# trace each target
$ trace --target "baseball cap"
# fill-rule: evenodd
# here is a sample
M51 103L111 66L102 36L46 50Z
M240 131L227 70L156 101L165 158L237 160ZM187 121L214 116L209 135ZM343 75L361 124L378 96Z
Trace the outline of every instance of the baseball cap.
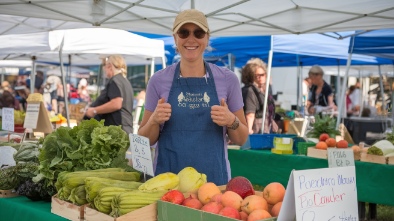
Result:
M209 29L207 20L204 14L201 12L195 9L189 9L183 11L178 14L174 22L173 29L173 33L176 33L182 25L186 24L187 23L194 23L206 32L209 33Z

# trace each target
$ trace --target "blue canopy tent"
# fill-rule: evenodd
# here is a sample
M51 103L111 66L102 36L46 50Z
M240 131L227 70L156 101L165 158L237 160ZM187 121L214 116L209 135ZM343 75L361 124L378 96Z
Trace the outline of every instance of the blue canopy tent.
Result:
M350 38L342 38L339 40L335 38L319 34L305 34L301 35L288 35L266 36L247 36L225 37L211 37L208 49L204 54L204 58L208 61L221 66L234 62L235 67L243 67L249 59L255 57L268 62L268 78L270 78L270 67L288 67L311 66L317 64L324 66L331 66L346 65L348 58L348 49ZM164 41L168 66L169 65L176 62L179 57L177 58L173 37L169 36L136 33L147 37L160 39ZM352 65L363 65L394 64L391 60L362 55L354 55L352 61ZM336 33L338 37L354 34L354 32L345 32L343 33ZM228 55L230 54L235 57L233 62Z

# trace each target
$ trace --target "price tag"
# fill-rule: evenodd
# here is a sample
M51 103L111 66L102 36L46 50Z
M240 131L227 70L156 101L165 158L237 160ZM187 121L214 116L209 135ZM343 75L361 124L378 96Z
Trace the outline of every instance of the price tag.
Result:
M37 128L37 125L40 108L40 103L28 103L26 112L24 124L24 128L35 129Z
M134 170L135 169L151 176L154 176L153 167L153 163L152 159L150 146L149 139L145 137L134 134L129 134L130 143L131 155L131 157Z
M349 148L344 149L332 148L328 148L328 160L329 168L338 167L344 167L351 166L355 166L353 150Z
M14 109L12 108L2 108L2 130L12 131L13 133L14 129Z

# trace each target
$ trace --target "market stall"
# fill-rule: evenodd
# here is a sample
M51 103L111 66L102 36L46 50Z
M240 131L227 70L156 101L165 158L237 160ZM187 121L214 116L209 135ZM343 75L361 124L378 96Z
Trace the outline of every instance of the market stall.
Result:
M231 165L232 176L244 176L251 180L252 183L264 185L273 181L279 182L286 186L292 170L300 170L322 168L328 168L328 160L299 155L288 155L274 154L267 150L229 150L228 154ZM355 161L356 171L358 201L367 202L394 206L394 200L392 197L394 193L392 186L394 182L394 165L384 165L380 164Z

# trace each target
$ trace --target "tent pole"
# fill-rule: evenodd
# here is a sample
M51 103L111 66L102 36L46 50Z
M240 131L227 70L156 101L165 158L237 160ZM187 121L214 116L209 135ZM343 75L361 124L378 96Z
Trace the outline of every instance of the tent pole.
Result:
M162 66L164 70L166 67L165 57L163 57L165 56L161 57L162 62Z
M155 71L155 62L153 57L151 60L151 72L150 76L154 76L153 75Z
M380 88L381 90L380 89L382 100L382 112L386 109L385 105L384 92L383 81L383 77L381 71L381 67L382 66L378 65L379 81Z
M345 100L345 92L346 92L348 76L350 68L351 63L352 53L349 53L347 62L346 71L343 81L341 93L340 99L338 102L339 106L338 107L338 114L336 126L337 130L339 127L339 125L342 119L343 113L346 113L345 109L346 107Z
M296 57L297 63L297 95L297 111L298 111L302 110L300 108L302 105L302 99L300 95L301 93L299 92L303 92L303 83L302 73L300 71L300 65L299 56L297 53Z
M268 62L267 73L266 84L264 100L263 116L262 121L262 128L261 132L263 135L264 131L264 127L266 118L267 103L269 94L269 89L271 74L272 61L273 53L273 37L271 34L271 41L270 43L271 45L269 53Z
M36 56L33 56L31 57L32 61L32 69L30 75L30 93L34 93L35 85L36 68Z
M70 127L69 111L68 104L68 97L66 83L64 71L64 68L62 56L62 51L64 43L64 36L60 46L59 55L61 68L60 69L62 78L63 88L64 97L65 103L66 116L67 122L67 126Z

